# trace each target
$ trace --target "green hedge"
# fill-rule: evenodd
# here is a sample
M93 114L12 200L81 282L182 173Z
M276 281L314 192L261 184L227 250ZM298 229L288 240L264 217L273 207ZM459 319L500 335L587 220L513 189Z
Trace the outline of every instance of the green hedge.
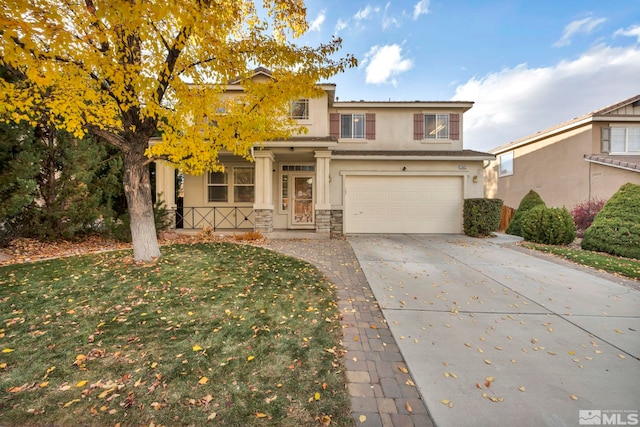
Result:
M530 190L522 199L509 225L505 232L508 234L523 237L522 224L522 220L525 213L529 210L537 206L547 206L536 191Z
M566 208L549 208L543 205L539 205L527 211L522 218L522 236L525 240L538 243L554 245L565 245L573 242L576 237L576 228L570 213Z
M499 229L501 217L501 209L503 204L503 200L497 199L472 198L464 200L463 215L463 223L464 233L472 237L479 237L490 236L495 231Z
M628 183L620 188L607 202L594 219L592 224L584 233L582 244L583 249L608 253L629 258L640 259L640 185Z

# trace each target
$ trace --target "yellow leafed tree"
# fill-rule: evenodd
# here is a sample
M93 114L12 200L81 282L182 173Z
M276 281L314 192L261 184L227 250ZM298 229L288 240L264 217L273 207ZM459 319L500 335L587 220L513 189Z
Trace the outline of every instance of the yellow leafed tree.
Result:
M118 147L124 155L124 187L130 215L135 260L148 261L160 256L154 223L148 165L156 159L170 160L185 172L196 174L219 169L218 151L227 150L248 158L254 143L276 137L282 138L301 131L285 118L289 101L315 95L316 83L357 64L353 56L334 58L342 43L338 38L316 47L297 45L291 41L307 31L304 0L265 0L259 4L248 0L6 0L0 8L0 63L14 78L10 81L0 80L0 119L33 122L45 115L55 126L80 136L91 133ZM241 102L232 101L223 95L229 81L241 82L244 90ZM269 68L273 78L266 82L252 82L250 72L258 66ZM149 137L162 134L162 142L149 148Z

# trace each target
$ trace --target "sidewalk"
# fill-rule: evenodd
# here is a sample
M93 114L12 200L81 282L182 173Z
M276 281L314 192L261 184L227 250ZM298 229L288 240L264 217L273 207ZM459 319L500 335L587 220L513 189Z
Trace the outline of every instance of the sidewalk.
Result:
M434 425L420 396L401 353L393 337L350 244L346 240L328 239L324 240L270 240L265 243L265 247L306 261L318 267L337 287L338 304L342 319L344 333L345 363L348 389L351 396L352 416L357 426L429 427Z

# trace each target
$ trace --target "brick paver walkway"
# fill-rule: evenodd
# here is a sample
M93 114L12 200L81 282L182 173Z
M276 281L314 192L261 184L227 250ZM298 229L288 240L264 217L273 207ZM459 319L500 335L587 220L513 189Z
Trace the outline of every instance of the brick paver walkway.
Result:
M351 398L352 416L357 426L431 427L433 423L407 369L406 365L350 244L343 239L320 240L268 240L264 245L271 249L306 261L318 267L337 287L338 304L342 319L344 335L343 342L346 350L345 361L347 385Z

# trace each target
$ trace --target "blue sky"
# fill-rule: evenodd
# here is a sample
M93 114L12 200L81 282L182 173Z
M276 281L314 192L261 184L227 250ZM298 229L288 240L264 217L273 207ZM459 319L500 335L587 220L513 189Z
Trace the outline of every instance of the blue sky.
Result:
M337 85L336 96L341 100L421 100L430 101L453 100L474 101L475 105L465 116L465 148L485 151L640 93L640 0L510 0L395 0L306 0L307 18L311 29L297 42L316 46L336 35L343 39L343 53L352 53L359 59L359 66L330 79Z

